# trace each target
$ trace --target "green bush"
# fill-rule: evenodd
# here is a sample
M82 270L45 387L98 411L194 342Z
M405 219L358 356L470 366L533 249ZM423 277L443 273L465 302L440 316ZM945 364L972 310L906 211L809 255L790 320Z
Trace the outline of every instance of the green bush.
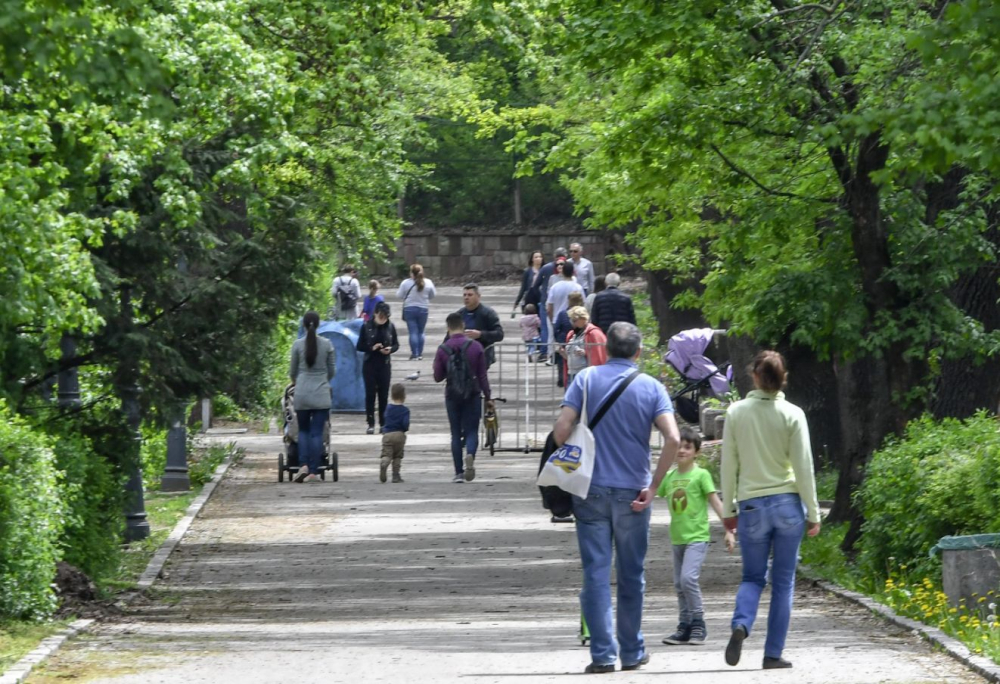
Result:
M120 559L120 547L124 525L124 481L113 463L96 451L91 440L76 431L80 426L77 420L60 426L65 432L53 436L59 466L63 473L63 496L66 513L65 530L62 540L65 560L98 581L115 573Z
M63 530L63 513L55 456L46 439L7 409L6 403L0 400L0 618L27 619L41 619L51 614L56 606L56 599L50 586L55 574L55 566L60 557L60 540Z
M996 420L983 412L963 421L947 419L938 422L927 416L911 422L902 438L890 440L884 448L874 454L867 468L865 480L857 495L865 519L858 560L862 571L884 579L895 566L904 565L917 576L935 574L939 567L939 560L928 556L929 549L944 535L969 534L1000 530L1000 434Z

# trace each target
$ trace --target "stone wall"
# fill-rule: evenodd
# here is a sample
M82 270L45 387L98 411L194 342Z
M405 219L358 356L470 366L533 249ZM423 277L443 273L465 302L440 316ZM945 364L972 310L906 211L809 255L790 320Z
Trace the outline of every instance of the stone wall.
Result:
M463 231L453 229L408 231L396 244L396 251L387 262L373 261L365 264L369 273L385 273L399 277L404 275L404 269L414 263L421 263L430 278L460 278L474 274L513 274L522 272L534 250L541 249L548 262L557 246L567 247L571 242L578 242L583 246L584 256L593 262L598 275L614 270L615 264L609 257L622 249L621 236L617 234L582 230L578 232L529 230L514 233L510 229Z

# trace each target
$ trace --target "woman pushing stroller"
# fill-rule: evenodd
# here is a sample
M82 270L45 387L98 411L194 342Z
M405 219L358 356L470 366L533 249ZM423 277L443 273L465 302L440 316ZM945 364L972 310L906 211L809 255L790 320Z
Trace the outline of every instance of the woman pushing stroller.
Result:
M290 361L290 379L295 388L293 403L299 429L298 452L301 466L295 481L317 481L323 456L323 431L332 405L330 383L335 374L335 352L331 342L317 334L320 321L319 315L312 310L305 314L302 323L306 335L293 343Z

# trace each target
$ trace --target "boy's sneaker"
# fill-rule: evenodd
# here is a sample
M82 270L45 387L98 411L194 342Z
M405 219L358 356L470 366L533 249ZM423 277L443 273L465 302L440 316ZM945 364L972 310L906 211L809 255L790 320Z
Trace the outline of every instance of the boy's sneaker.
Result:
M392 483L404 483L404 481L401 477L401 476L398 472L394 472L392 475Z
M679 623L675 632L671 635L663 638L662 643L670 645L681 645L686 644L689 642L691 634L691 626L685 623Z
M387 479L387 471L390 464L389 460L383 460L380 462L379 479L380 483L386 483Z
M470 454L466 454L464 462L464 479L467 483L473 481L475 477L474 456Z
M692 645L703 645L707 637L707 631L704 621L698 620L693 620L690 629L689 638L688 643Z
M456 474L451 481L453 483L464 483L465 480L462 474Z

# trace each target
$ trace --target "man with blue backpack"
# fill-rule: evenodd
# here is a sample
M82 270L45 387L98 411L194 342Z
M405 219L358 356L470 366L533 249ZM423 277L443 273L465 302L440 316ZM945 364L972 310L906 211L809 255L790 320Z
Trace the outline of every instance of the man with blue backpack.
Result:
M491 409L492 404L487 372L486 356L482 343L466 336L463 316L458 312L447 315L448 338L437 350L433 366L434 378L437 383L446 380L445 399L451 434L451 447L455 470L454 483L471 482L475 476L474 462L478 444L479 424L482 412L483 397Z

